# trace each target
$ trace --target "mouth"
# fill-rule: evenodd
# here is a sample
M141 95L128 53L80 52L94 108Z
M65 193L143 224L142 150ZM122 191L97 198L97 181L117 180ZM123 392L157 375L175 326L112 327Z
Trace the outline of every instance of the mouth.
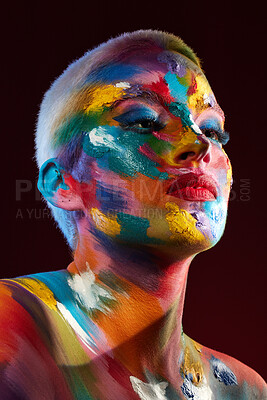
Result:
M167 190L167 194L175 197L183 199L189 201L215 201L218 195L216 184L213 178L204 174L199 175L192 173L187 173L180 176L173 181Z

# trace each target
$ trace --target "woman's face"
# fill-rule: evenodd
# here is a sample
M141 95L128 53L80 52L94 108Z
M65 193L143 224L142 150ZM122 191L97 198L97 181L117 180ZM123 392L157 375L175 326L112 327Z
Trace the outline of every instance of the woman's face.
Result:
M173 245L189 249L194 253L208 248L216 243L222 235L225 223L231 179L231 165L222 145L229 139L224 131L224 116L203 73L188 59L176 53L164 52L129 56L123 64L111 64L96 72L97 85L90 82L87 90L83 91L80 104L84 127L82 144L83 152L76 168L83 171L83 179L90 195L84 195L84 209L95 234L107 235L119 241L150 245Z

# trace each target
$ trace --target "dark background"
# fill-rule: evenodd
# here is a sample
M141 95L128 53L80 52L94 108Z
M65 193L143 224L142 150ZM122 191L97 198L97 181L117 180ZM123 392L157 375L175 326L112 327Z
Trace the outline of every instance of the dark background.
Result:
M88 49L117 34L143 28L151 28L165 30L181 36L197 53L203 61L203 66L215 94L226 115L226 128L232 135L226 150L233 164L234 182L229 209L228 223L223 239L215 248L198 256L193 262L189 276L184 317L184 329L187 334L202 344L233 356L253 368L266 378L265 344L266 338L265 320L266 280L265 264L266 237L265 233L266 195L265 171L266 147L264 137L266 129L264 105L265 93L263 89L264 73L264 32L263 10L255 9L255 4L242 9L216 2L211 5L188 2L186 6L179 2L145 3L128 3L98 2L94 5L89 2L73 2L72 6L56 2L51 7L47 3L32 5L22 2L20 6L13 3L1 10L2 45L1 122L1 139L3 160L2 175L3 224L1 277L8 277L37 272L65 268L71 260L71 254L39 196L35 191L37 171L34 161L34 132L38 109L43 95L53 80L61 73L70 62L79 57Z

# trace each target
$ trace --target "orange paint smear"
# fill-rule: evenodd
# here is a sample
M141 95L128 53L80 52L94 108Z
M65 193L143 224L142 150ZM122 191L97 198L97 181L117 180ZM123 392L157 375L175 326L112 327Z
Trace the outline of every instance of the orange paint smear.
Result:
M157 323L163 316L163 311L157 299L142 290L131 283L131 289L126 291L130 296L114 293L119 305L110 317L102 313L97 318L96 322L106 335L108 343L113 350L114 355L132 372L137 370L140 360L137 359L137 355L141 353L144 349L148 347L151 340L151 335L154 330L153 324ZM142 332L141 339L137 336ZM128 281L124 280L127 285L129 285Z

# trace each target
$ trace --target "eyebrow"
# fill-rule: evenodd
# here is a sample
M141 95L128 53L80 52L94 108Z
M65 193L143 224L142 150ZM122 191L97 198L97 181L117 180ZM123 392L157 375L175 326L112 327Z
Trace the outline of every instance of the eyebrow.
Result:
M148 106L150 102L151 103L155 103L161 106L166 106L167 103L168 105L167 99L162 95L151 90L138 87L140 85L135 85L137 86L132 86L131 88L127 89L121 99L116 100L112 103L110 104L110 108L114 108L115 107L119 104L126 100L143 99L148 100Z
M137 89L136 98L143 98L148 100L152 102L155 102L161 105L165 105L167 100L164 96L159 93L154 92L156 91L152 91L149 89L139 88L135 88ZM129 92L129 98L134 98L134 96L130 94L131 92L131 88L130 88L126 91L126 95L127 97L127 92Z
M111 108L115 107L122 102L129 99L135 99L142 98L152 103L156 103L161 106L165 106L168 105L168 99L163 95L147 88L148 89L141 88L140 85L134 85L125 91L125 95L123 95L121 99L117 100L114 101L110 106ZM225 114L217 102L213 107L210 103L207 108L207 109L211 109L219 114L223 121L225 120Z

